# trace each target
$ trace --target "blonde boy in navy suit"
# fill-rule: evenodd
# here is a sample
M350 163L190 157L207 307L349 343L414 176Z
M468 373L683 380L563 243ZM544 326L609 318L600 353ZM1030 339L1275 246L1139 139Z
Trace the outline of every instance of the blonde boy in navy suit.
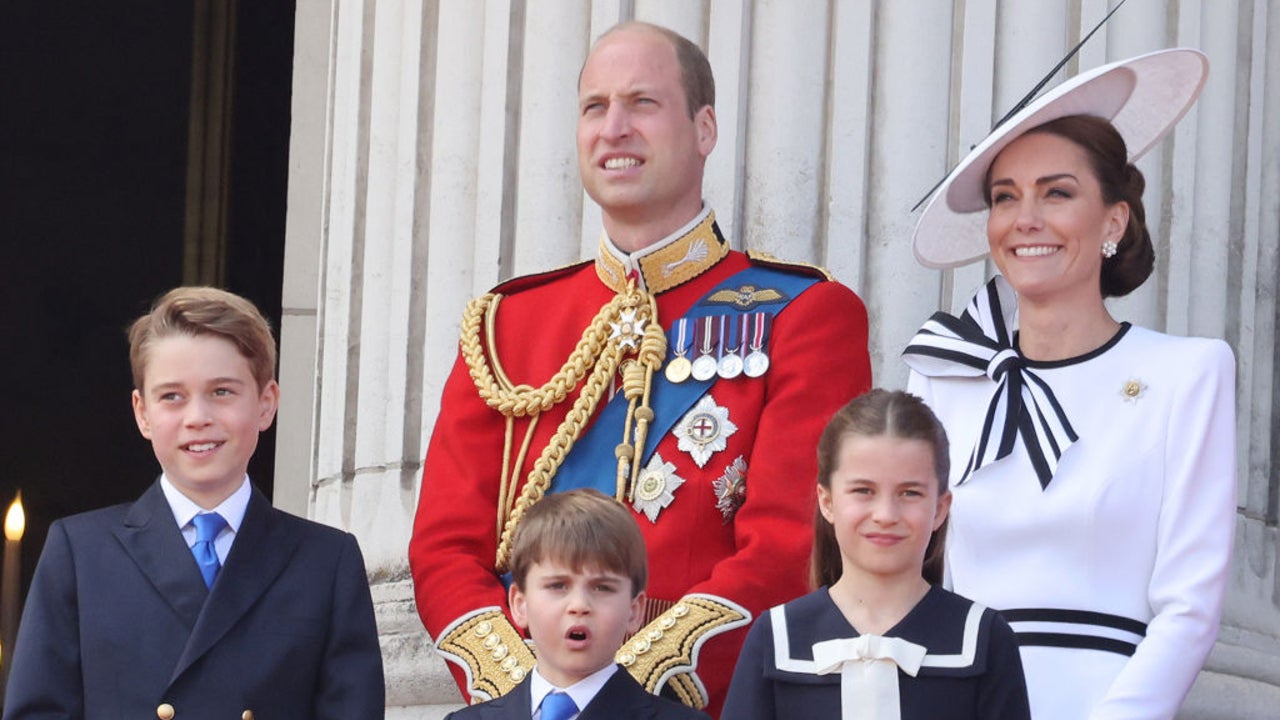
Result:
M268 323L248 300L214 288L176 288L130 328L133 410L140 433L150 440L163 473L138 501L65 518L52 524L27 600L5 701L4 720L155 718L161 720L283 718L362 720L384 717L383 671L370 593L361 553L353 535L278 511L250 483L245 472L261 432L273 422L280 394L274 375L276 352Z
M593 489L579 489L548 495L532 506L518 525L513 548L509 602L514 622L531 636L537 657L536 667L510 694L447 715L451 720L706 720L706 714L649 693L613 660L627 635L639 629L644 615L647 566L644 538L628 510L616 501Z

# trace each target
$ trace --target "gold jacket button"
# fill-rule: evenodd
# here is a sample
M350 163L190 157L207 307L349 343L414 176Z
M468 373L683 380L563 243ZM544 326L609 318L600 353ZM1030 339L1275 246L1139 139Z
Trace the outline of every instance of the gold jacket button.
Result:
M156 710L156 715L159 720L172 720L175 716L175 709L170 703L161 703Z
M254 720L254 713L250 710L245 710L242 714L242 720Z

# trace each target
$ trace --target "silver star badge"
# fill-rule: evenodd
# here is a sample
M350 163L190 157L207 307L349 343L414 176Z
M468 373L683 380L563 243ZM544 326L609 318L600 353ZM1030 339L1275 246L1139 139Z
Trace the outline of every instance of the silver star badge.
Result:
M673 502L675 490L685 483L684 479L676 475L674 464L664 461L659 453L655 453L636 481L633 491L634 498L632 503L635 510L645 515L652 523L656 523L659 513Z
M698 467L704 467L713 453L726 449L727 438L736 432L737 426L729 420L728 409L717 405L711 395L707 393L679 422L672 432L678 437L678 449L690 453Z

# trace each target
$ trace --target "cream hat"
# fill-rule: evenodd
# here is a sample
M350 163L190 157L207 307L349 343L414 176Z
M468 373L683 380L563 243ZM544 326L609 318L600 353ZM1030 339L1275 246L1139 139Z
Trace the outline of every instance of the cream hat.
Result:
M1001 150L1024 133L1047 122L1070 115L1093 115L1109 120L1125 140L1131 163L1150 149L1181 119L1198 97L1207 77L1208 59L1202 52L1185 47L1158 51L1111 63L1072 77L1036 99L988 135L952 171L926 207L916 225L913 240L915 256L922 265L935 268L952 268L980 259L989 253L985 224L984 181L990 165Z

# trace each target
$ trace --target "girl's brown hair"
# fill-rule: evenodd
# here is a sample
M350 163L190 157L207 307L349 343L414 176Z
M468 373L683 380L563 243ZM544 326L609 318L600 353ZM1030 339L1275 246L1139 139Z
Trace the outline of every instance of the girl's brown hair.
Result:
M825 427L818 444L818 484L830 492L832 475L838 465L841 447L846 439L853 436L875 437L880 436L924 441L932 447L939 497L947 492L950 468L949 445L944 428L932 411L920 398L907 392L874 389L853 400L837 411ZM814 588L835 584L842 574L842 558L833 526L822 514L820 508L815 511L810 580ZM944 551L947 520L930 537L921 574L930 584L938 584L942 581Z

